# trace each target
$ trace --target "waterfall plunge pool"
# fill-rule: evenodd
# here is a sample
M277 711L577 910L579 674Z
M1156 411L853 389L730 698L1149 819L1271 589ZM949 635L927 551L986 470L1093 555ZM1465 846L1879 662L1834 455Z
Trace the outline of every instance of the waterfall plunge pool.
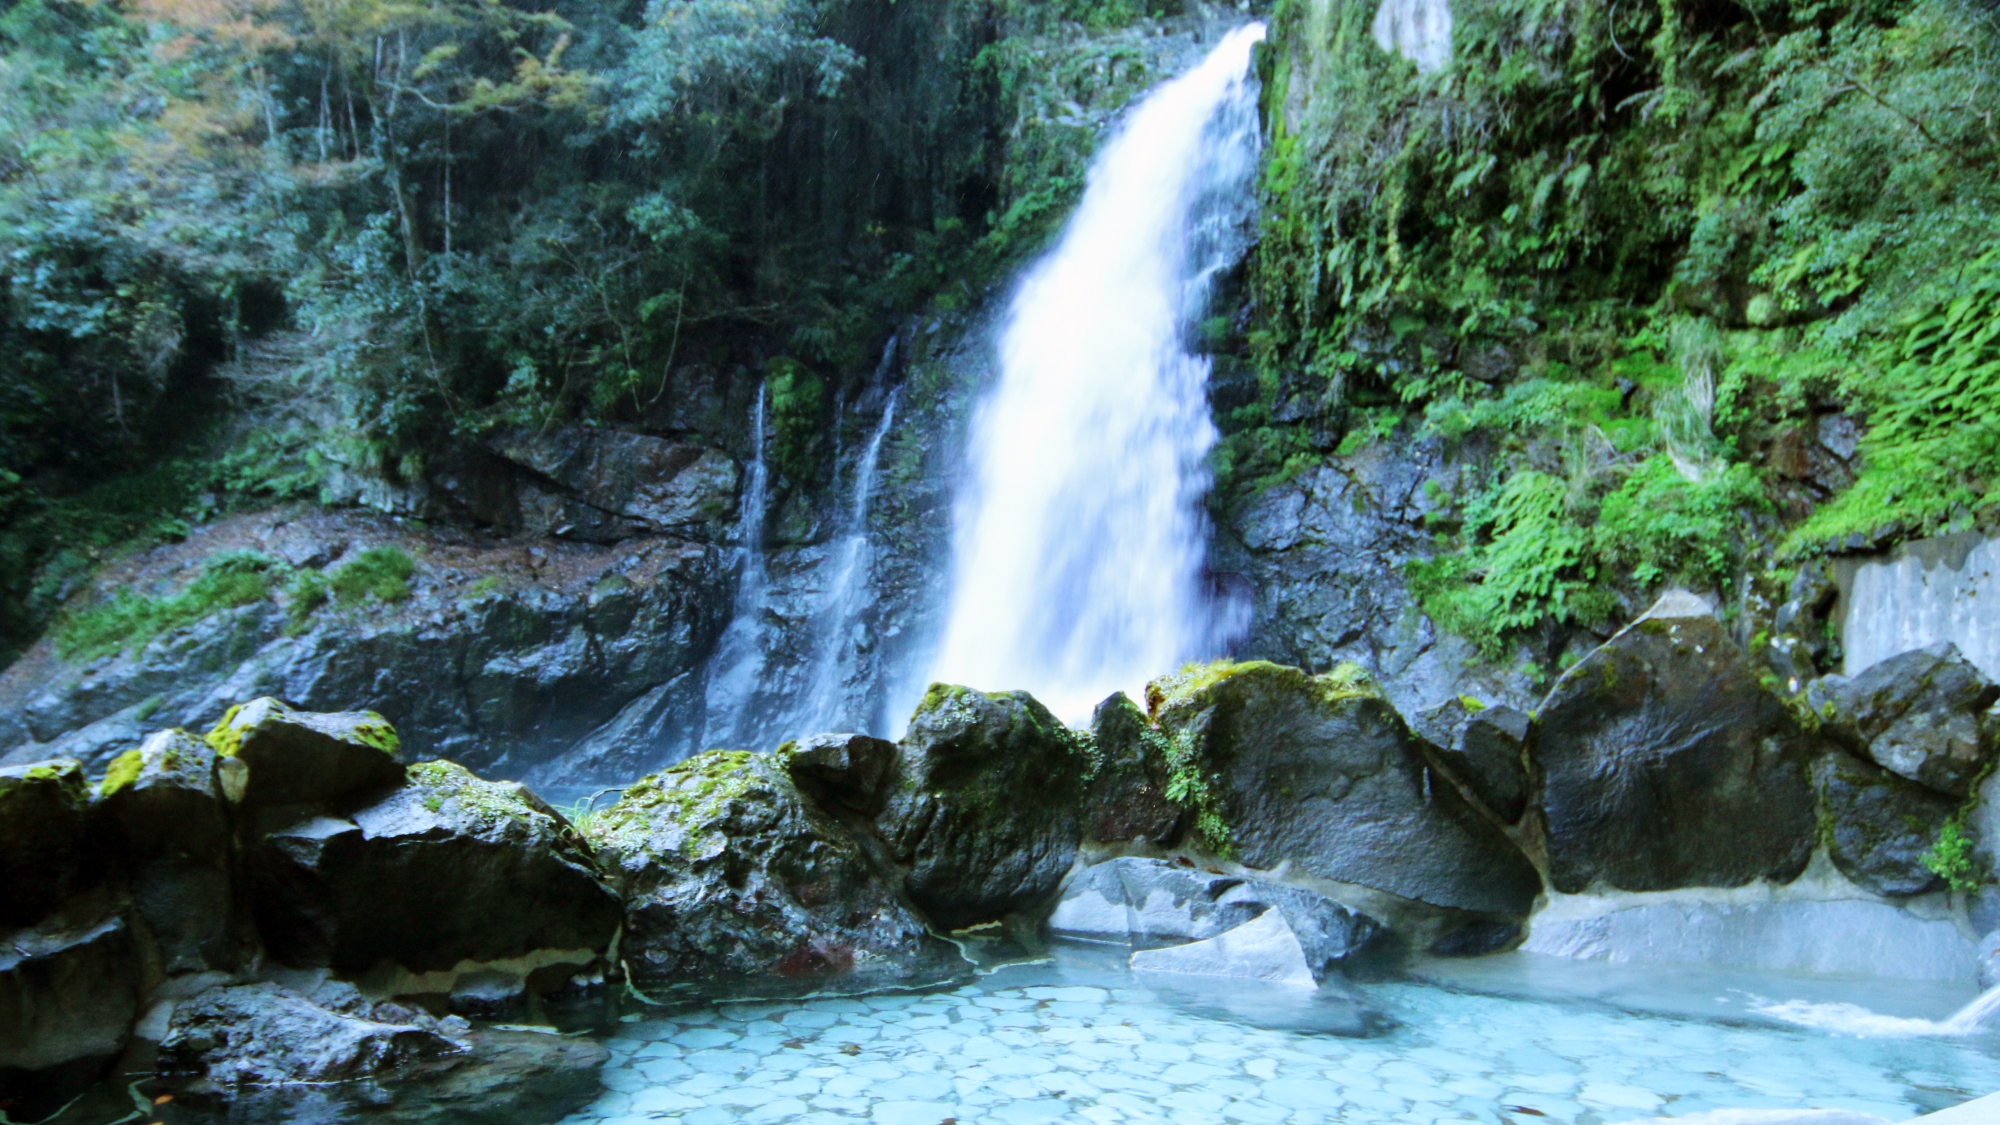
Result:
M1329 1032L1354 1030L1351 1004L1255 982L1131 973L1122 948L1060 942L1045 960L999 968L968 985L931 992L765 1002L729 1002L627 1014L605 1040L612 1052L601 1095L563 1125L876 1122L882 1125L1019 1125L1031 1122L1153 1123L1554 1123L1596 1125L1729 1108L1840 1108L1900 1121L2000 1090L2000 1034L1863 1036L1796 1026L1768 1013L1786 1004L1863 1008L1906 1019L1942 1020L1971 996L1944 986L1582 963L1518 953L1421 967L1412 976L1354 985L1354 993L1389 1024L1364 1037Z

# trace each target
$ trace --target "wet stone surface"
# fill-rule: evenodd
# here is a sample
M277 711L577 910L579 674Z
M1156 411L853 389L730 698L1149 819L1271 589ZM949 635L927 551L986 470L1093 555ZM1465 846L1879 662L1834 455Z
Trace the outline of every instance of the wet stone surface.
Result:
M1308 1123L1542 1122L1597 1125L1728 1107L1839 1107L1901 1120L2000 1088L2000 1059L1993 1039L1859 1039L1798 1030L1650 1016L1608 1007L1469 994L1416 983L1364 984L1367 999L1395 1018L1395 1029L1370 1039L1324 1035L1307 992L1248 994L1240 983L1209 987L1132 975L1099 951L1059 947L1056 961L1001 970L970 986L940 993L704 1006L624 1023L611 1035L602 1096L564 1125L748 1122L1012 1125L1035 1122Z

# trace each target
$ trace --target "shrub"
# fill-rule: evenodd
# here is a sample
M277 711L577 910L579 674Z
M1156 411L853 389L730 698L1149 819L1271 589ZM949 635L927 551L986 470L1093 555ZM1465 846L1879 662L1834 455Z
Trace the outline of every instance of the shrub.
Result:
M385 603L394 603L407 599L411 595L410 580L415 571L415 563L407 553L395 546L378 546L363 551L358 557L335 572L329 584L332 595L341 605L353 605L371 597Z
M125 649L139 648L159 636L193 624L221 610L252 604L267 598L285 568L280 560L252 551L223 552L208 559L199 575L182 593L155 598L120 590L110 601L70 617L57 628L55 639L58 654L68 659L84 659Z

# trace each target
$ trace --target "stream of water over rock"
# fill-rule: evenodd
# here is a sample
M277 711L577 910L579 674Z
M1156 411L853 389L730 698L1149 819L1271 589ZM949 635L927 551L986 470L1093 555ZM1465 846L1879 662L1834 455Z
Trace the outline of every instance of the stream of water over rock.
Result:
M1254 23L1229 33L1196 68L1156 89L1134 109L1094 162L1084 198L1056 247L1023 278L999 333L999 380L974 421L969 471L956 518L949 613L933 679L997 689L1024 689L1072 719L1113 690L1129 690L1191 658L1210 655L1219 638L1203 581L1205 458L1215 439L1205 394L1210 363L1188 349L1194 321L1205 313L1212 281L1244 252L1259 144L1251 55L1265 28Z

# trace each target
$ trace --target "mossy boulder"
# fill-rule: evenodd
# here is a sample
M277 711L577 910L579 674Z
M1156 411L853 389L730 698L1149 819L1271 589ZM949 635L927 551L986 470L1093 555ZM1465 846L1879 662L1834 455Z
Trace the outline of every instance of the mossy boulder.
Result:
M717 750L697 756L628 787L620 801L591 820L587 832L626 902L626 925L620 949L630 969L641 976L724 978L769 975L810 978L851 972L896 978L934 951L923 924L899 899L894 875L863 834L856 834L802 792L793 772L818 777L807 765L829 765L814 755ZM852 781L855 771L843 768L836 775Z
M2000 688L1961 655L1954 645L1945 642L1883 660L1849 679L1826 677L1816 694L1834 705L1826 717L1830 731L1894 774L1948 796L1963 798L1993 755L1995 734L1985 713L2000 697Z
M399 784L404 777L399 740L393 727L380 715L370 711L331 713L302 712L268 696L230 709L205 738L220 757L219 774L225 795L248 808L350 802Z
M73 760L59 759L0 768L0 929L35 924L72 895L84 889L95 876L96 851L89 836L89 797L81 767Z
M1887 896L1908 896L1942 888L1945 882L1923 863L1944 825L1957 810L1959 802L1884 770L1873 762L1834 749L1815 760L1812 774L1822 808L1822 832L1832 860L1840 871L1864 889Z
M1189 815L1187 809L1166 796L1171 771L1163 752L1161 741L1144 712L1121 691L1100 703L1093 713L1092 737L1096 751L1096 771L1089 781L1083 800L1080 822L1084 839L1096 842L1129 843L1136 841L1159 847L1172 847L1182 837Z
M1041 908L1054 894L1078 853L1080 804L1094 766L1085 737L1064 727L1044 706L1024 692L991 693L934 683L919 705L901 742L890 800L878 823L893 856L907 871L905 886L912 900L942 929L954 930Z
M137 941L116 897L101 892L77 897L28 928L0 934L0 1100L14 1120L39 1120L103 1075L111 1062L124 1050L137 1015L144 971Z
M134 906L147 923L168 973L235 968L255 943L234 891L234 853L230 824L216 778L217 755L209 745L181 730L154 732L140 747L116 758L100 786L102 815L123 849Z
M407 783L347 816L312 815L255 839L246 858L258 925L271 955L281 963L359 973L387 963L415 972L451 970L461 962L548 961L581 968L606 951L621 916L617 898L601 878L591 850L565 819L517 783L485 781L449 761L412 766Z
M1534 867L1514 844L1429 767L1418 739L1366 678L1350 667L1319 677L1298 669L1259 661L1199 668L1149 687L1161 730L1173 745L1175 792L1207 805L1207 842L1248 866L1267 870L1286 865L1296 874L1355 885L1448 910L1518 919L1530 910L1541 885Z
M1739 886L1762 878L1786 883L1803 871L1813 847L1816 819L1807 765L1808 739L1784 703L1760 685L1757 672L1717 619L1700 606L1691 606L1673 616L1650 615L1624 630L1573 667L1558 681L1538 712L1534 754L1543 776L1550 878L1557 890L1572 894L1597 886L1641 892L1695 886Z

